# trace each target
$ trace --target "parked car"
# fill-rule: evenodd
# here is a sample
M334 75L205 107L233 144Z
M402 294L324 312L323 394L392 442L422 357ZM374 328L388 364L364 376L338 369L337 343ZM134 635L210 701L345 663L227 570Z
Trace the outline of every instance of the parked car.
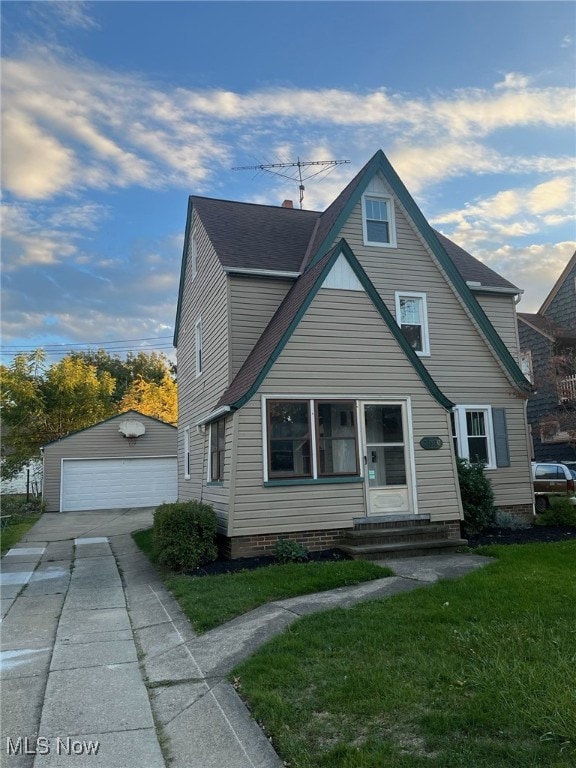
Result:
M540 513L545 511L549 505L549 498L555 496L566 496L571 497L571 501L576 504L576 497L575 493L576 483L576 479L571 470L563 464L532 462L532 474L535 496L535 503L536 511Z

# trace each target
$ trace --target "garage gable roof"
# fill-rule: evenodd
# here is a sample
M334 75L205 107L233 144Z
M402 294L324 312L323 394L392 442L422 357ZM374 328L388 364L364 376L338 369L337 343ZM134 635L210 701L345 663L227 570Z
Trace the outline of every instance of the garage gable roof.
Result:
M114 415L82 429L74 431L60 438L51 441L41 446L40 450L54 444L68 439L69 438L87 431L101 425L122 417L126 418L129 414L133 414L138 417L141 418L149 419L167 427L177 430L177 427L154 417L147 415L133 409L131 409L122 413Z

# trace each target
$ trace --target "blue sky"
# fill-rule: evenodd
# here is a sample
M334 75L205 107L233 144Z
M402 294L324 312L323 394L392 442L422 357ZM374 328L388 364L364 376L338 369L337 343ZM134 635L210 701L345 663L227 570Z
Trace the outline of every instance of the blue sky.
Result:
M233 166L293 160L345 159L351 162L306 185L305 208L324 209L377 148L383 149L432 224L525 291L519 310L536 311L575 249L575 5L571 2L6 2L2 3L3 189L3 363L16 351L45 345L52 355L84 343L116 349L171 349L187 198L191 194L274 204L297 196L296 184L270 175L231 171Z

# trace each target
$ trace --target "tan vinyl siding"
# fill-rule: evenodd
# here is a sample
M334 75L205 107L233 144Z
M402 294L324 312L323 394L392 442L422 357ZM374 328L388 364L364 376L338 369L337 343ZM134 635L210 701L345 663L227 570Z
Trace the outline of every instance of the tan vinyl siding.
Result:
M418 508L420 513L430 513L434 519L458 519L460 513L447 413L430 395L365 293L331 289L320 289L256 396L237 413L239 428L236 466L233 535L351 527L353 519L366 515L363 482L263 487L261 395L280 396L292 395L329 396L359 400L378 400L410 397L412 405L413 437L416 468ZM421 437L432 434L440 436L445 444L440 451L424 451L419 444Z
M194 425L214 408L229 381L227 279L201 221L195 216L194 225L197 241L197 275L192 279L189 262L186 266L177 353L179 413L178 476L178 491L180 500L201 499L213 504L219 515L221 529L225 529L228 506L228 480L226 476L223 487L206 487L209 428L203 431ZM200 317L202 321L202 375L196 375L195 325ZM184 479L184 429L190 426L190 480Z
M43 495L47 505L47 511L60 511L61 462L65 458L132 458L176 456L177 448L177 430L171 426L134 412L127 412L46 446L44 450L44 478ZM145 434L138 438L132 446L118 431L120 422L128 418L143 422L146 429Z
M397 248L383 248L364 246L362 236L361 205L357 205L336 239L344 236L391 312L395 317L395 291L413 291L426 292L431 356L421 358L443 393L458 405L492 405L506 408L512 466L490 472L497 504L532 504L530 464L525 434L524 403L514 393L511 384L491 350L478 331L431 254L425 246L396 199L395 208ZM505 313L498 314L492 305L491 316L497 319L498 331L506 331ZM508 327L505 342L512 344L513 332Z
M515 301L515 297L510 295L487 294L475 292L475 297L515 360L519 362L519 343Z
M229 275L229 284L231 366L230 381L239 370L294 282L290 280L268 279L242 277Z

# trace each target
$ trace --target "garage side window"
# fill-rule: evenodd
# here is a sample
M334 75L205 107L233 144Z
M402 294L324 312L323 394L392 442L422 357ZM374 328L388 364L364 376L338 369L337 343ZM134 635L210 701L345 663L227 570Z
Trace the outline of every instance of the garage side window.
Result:
M210 478L212 482L222 482L224 478L225 442L225 430L226 424L225 419L221 419L211 424L210 443Z
M184 431L184 479L190 479L190 427L186 427Z

